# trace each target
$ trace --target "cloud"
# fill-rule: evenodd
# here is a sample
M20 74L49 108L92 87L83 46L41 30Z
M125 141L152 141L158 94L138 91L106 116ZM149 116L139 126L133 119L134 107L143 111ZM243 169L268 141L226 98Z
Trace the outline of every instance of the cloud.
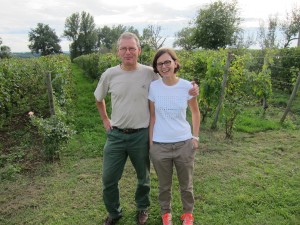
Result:
M8 45L14 52L23 51L29 51L28 46L28 34L30 30L35 28L39 22L49 25L56 33L59 37L63 33L65 20L73 13L85 11L91 14L94 18L97 27L110 26L121 24L125 26L134 26L141 32L143 28L147 27L149 24L162 26L162 34L169 38L174 37L174 34L180 30L196 17L199 9L205 4L211 3L211 0L186 0L182 1L166 0L162 1L156 0L133 0L129 1L111 0L78 0L74 1L60 0L1 0L0 27L0 36L3 40L3 44ZM265 19L268 15L280 11L281 15L291 8L292 4L296 0L250 0L237 0L241 9L241 17L246 18L242 25L244 28L257 27L259 18ZM61 43L63 50L68 50L69 43L64 39Z

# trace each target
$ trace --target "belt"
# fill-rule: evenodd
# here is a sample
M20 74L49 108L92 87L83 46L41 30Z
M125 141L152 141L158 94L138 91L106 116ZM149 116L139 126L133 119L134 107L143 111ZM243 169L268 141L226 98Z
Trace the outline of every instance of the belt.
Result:
M169 143L161 142L159 142L153 141L154 144L166 145L171 144L171 145L175 144L179 144L180 143L184 144L187 140L183 141L175 142L169 142L171 143L167 142Z
M125 134L130 134L138 132L144 129L146 128L139 128L135 129L131 128L119 128L115 126L112 127L112 128L117 130Z

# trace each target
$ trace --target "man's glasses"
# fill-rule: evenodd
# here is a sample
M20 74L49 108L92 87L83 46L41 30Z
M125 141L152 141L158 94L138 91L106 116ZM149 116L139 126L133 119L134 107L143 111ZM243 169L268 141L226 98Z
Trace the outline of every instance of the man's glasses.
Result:
M119 48L119 51L122 53L126 53L127 51L127 50L131 53L133 53L138 49L134 48L130 48L122 47L124 48Z
M170 66L172 61L170 60L165 60L167 61L157 63L157 67L162 67L163 65L168 66Z

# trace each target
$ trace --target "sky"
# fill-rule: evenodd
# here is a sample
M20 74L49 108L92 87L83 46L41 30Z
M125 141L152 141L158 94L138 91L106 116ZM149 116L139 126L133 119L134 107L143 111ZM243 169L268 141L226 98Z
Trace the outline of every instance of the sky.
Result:
M167 38L164 47L171 47L174 40L175 33L186 27L197 16L199 9L212 2L211 0L106 0L75 0L71 1L67 0L0 0L0 36L2 39L2 45L6 45L10 47L12 52L29 52L28 34L31 30L36 28L38 23L48 24L61 39L60 45L63 51L69 51L69 46L70 42L65 38L60 37L63 33L66 18L77 12L85 11L93 16L97 28L101 28L106 25L111 27L115 25L133 26L138 29L141 35L143 29L149 25L160 26L162 27L161 35ZM240 9L240 15L244 21L241 25L243 29L247 30L249 34L255 37L256 33L250 32L259 26L259 21L263 19L266 23L269 16L277 14L279 19L284 19L287 12L291 12L291 10L295 4L300 5L298 0L238 0L238 6Z

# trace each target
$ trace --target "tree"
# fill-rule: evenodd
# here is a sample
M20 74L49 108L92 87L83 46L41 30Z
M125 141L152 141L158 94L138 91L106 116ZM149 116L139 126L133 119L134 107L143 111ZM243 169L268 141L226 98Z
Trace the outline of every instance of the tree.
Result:
M276 35L276 32L278 28L278 19L277 15L273 16L270 15L268 19L268 27L266 28L263 20L260 21L260 26L258 32L257 38L260 46L262 49L269 48L278 48L279 46Z
M111 27L105 26L102 28L98 28L97 31L97 46L101 52L108 52L114 50L115 47L118 39L122 33L127 31L130 32L135 33L139 38L139 33L137 29L136 29L132 26L128 27L121 25L117 25L119 26L113 26Z
M285 38L284 48L285 48L289 47L290 43L294 40L298 39L298 43L299 43L300 35L300 7L299 7L295 5L292 10L291 14L287 13L286 15L286 19L280 23L280 30L282 31ZM298 33L298 38L297 36Z
M59 44L60 40L56 34L54 29L51 29L48 25L41 23L37 23L37 28L33 29L29 32L29 39L30 45L28 45L28 46L32 53L41 53L42 56L44 56L52 54L61 53L61 47Z
M10 58L11 56L11 51L10 47L6 46L7 45L2 45L2 39L0 36L0 59L6 58Z
M1 46L0 47L0 58L10 58L11 56L11 51L10 47L6 46L7 45L3 45Z
M175 42L173 44L174 47L181 47L185 50L191 50L196 48L196 45L194 40L193 33L195 28L191 27L187 27L185 28L184 28L180 31L175 34L176 38Z
M219 0L210 4L203 9L199 9L199 14L195 21L194 39L197 47L201 47L205 49L213 49L224 48L229 45L233 45L236 41L238 34L241 30L239 26L241 22L241 18L238 16L239 11L237 7L237 1L233 0L229 2L223 2Z
M162 28L159 26L148 25L148 27L144 29L143 30L143 34L141 38L141 42L142 46L146 46L147 45L156 50L157 50L162 47L166 39L167 38L163 38L160 34Z
M126 31L127 28L126 27L122 25L117 25L119 26L107 27L109 26L104 26L104 27L99 29L98 32L97 37L98 35L98 46L100 50L105 52L110 51L112 50L118 39L121 34Z
M81 14L77 13L73 13L71 16L66 19L65 24L64 37L72 41L70 46L71 60L81 55L88 54L97 51L97 35L96 26L94 22L94 18L90 14L83 11Z

